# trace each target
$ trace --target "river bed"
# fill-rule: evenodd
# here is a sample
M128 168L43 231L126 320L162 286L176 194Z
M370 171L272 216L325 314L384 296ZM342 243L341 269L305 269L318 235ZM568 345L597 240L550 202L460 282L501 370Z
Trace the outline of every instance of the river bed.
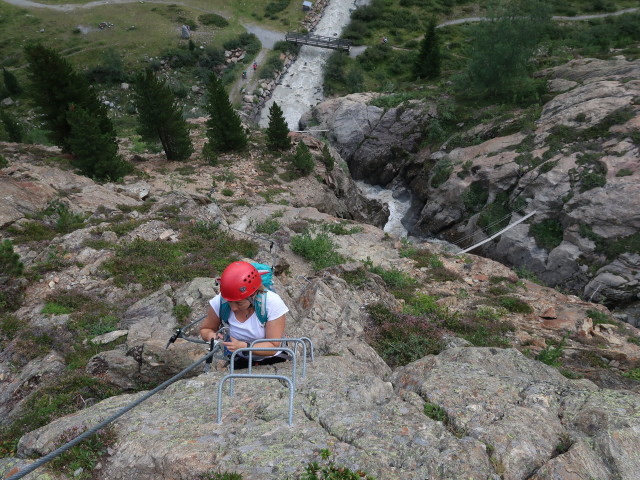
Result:
M302 46L296 60L290 67L263 108L260 116L259 125L264 128L268 126L269 109L274 102L278 103L290 130L298 130L298 123L302 115L323 100L323 70L328 57L335 51L309 46ZM349 23L351 11L359 5L367 2L360 0L332 0L325 8L321 20L312 33L318 35L332 37L338 37L345 26Z

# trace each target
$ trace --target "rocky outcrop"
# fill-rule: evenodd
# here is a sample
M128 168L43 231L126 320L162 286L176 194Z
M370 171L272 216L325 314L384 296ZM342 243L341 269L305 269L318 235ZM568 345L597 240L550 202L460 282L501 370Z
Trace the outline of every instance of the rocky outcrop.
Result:
M226 370L179 381L112 423L116 441L96 472L99 478L192 478L214 471L235 471L247 478L280 478L300 474L307 463L319 460L319 449L328 448L335 463L382 478L438 479L499 478L514 480L525 478L550 479L569 471L578 478L635 479L640 463L632 448L640 439L640 394L600 388L588 380L569 380L552 368L528 358L513 349L453 347L436 356L429 356L392 372L362 339L364 316L355 306L366 300L345 289L343 280L328 274L301 286L291 285L283 293L295 292L300 296L292 298L291 337L306 332L315 340L316 360L307 363L306 378L301 377L299 360L293 411L293 426L287 426L289 399L287 386L270 380L236 380L234 396L229 396L225 387L222 399L222 424L217 424L217 387ZM20 459L52 452L62 433L96 424L142 396L143 392L111 398L23 436L17 449ZM257 368L256 372L292 376L291 363ZM16 460L6 465L25 464L27 460Z
M313 117L324 127L330 130L330 139L340 154L346 161L352 176L355 180L363 180L376 185L387 185L397 176L410 153L417 152L428 120L435 115L435 108L418 102L410 102L409 105L386 109L368 104L379 95L363 93L324 101L314 108Z
M418 213L410 233L417 236L439 236L466 247L483 240L528 213L536 211L536 215L475 251L499 261L529 270L548 285L558 286L621 310L621 317L634 324L640 322L634 306L640 298L640 279L637 266L638 240L640 233L640 197L636 194L639 171L640 93L640 62L618 58L611 60L582 59L538 73L549 79L550 88L559 93L544 106L533 131L500 136L501 125L481 125L460 133L462 138L489 138L480 144L433 152L422 151L409 155L422 137L417 132L418 119L423 122L438 114L410 104L388 111L369 105L372 95L360 94L329 100L316 107L315 116L331 130L330 137L347 162L354 177L375 184L404 183L412 190ZM387 133L379 137L375 130L383 123ZM399 130L394 134L390 128L389 121Z

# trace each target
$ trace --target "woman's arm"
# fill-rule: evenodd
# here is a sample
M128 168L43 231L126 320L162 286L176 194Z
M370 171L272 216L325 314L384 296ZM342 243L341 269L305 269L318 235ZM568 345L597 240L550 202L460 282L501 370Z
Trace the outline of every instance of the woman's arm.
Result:
M209 341L216 336L216 333L219 329L221 323L220 319L211 306L209 306L206 318L202 321L200 328L200 333L202 340Z
M284 338L285 323L286 325L285 314L275 319L267 322L265 326L265 338ZM255 347L265 348L276 347L276 349L272 351L258 351L254 352L254 355L259 356L268 356L275 355L280 349L281 342L278 341L274 342L260 342L253 345ZM244 345L237 347L241 349ZM238 342L244 344L245 342Z

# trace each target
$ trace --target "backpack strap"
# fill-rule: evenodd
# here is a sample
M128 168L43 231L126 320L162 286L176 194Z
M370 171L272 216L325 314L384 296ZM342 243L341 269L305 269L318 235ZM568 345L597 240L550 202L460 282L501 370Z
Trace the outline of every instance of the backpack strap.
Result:
M220 318L223 325L224 326L228 326L229 324L228 320L230 315L231 311L230 305L228 303L225 299L221 297L220 299L220 303L219 318Z
M267 300L266 302L267 291L263 292L260 292L255 295L254 304L254 308L261 325L266 325L268 318L268 313L266 307ZM228 320L231 313L231 308L229 304L225 299L221 297L220 302L219 318L224 326L228 326Z

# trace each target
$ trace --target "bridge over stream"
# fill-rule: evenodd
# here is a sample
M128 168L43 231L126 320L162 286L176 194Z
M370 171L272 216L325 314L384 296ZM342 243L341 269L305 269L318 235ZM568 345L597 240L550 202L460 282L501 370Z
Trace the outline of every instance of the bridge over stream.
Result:
M287 32L285 36L285 40L296 44L309 45L324 48L338 50L343 50L349 52L352 43L349 40L312 34L307 33L307 34L296 32Z

